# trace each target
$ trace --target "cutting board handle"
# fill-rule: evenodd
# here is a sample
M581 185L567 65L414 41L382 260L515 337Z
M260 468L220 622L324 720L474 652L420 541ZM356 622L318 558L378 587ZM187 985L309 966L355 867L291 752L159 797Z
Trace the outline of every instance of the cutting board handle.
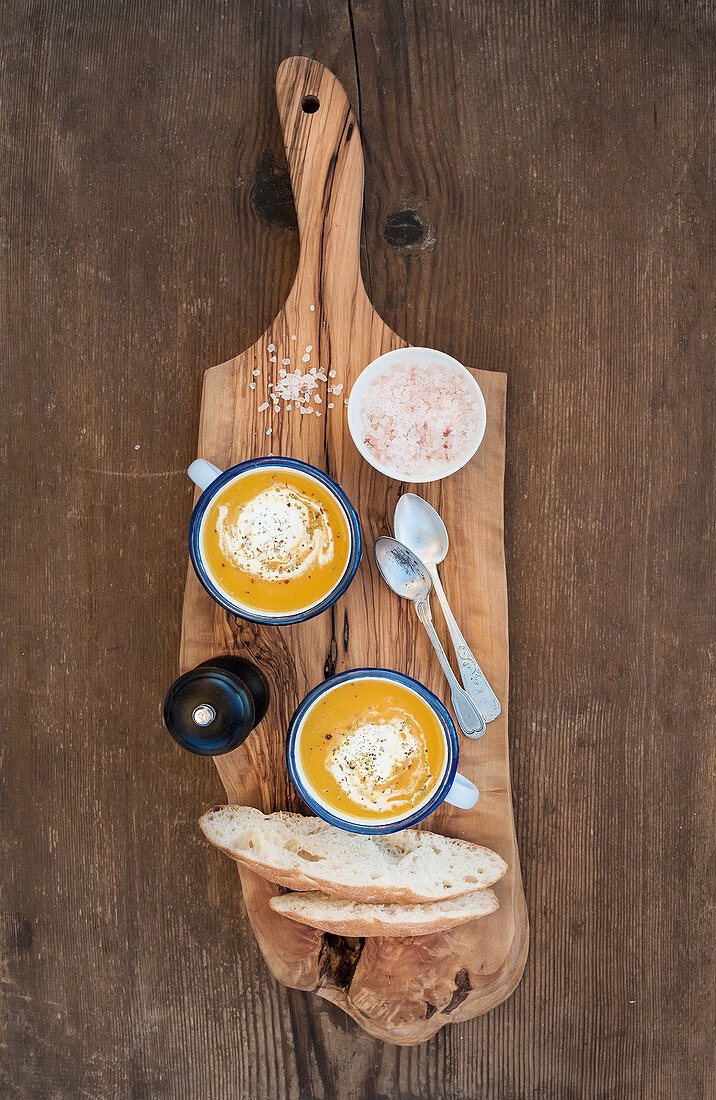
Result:
M314 305L317 312L324 315L333 313L332 304L345 309L346 298L358 294L365 296L360 270L360 234L363 188L363 159L358 125L343 87L331 72L313 59L297 56L284 60L278 70L275 89L298 219L301 247L297 276L290 296L296 305Z

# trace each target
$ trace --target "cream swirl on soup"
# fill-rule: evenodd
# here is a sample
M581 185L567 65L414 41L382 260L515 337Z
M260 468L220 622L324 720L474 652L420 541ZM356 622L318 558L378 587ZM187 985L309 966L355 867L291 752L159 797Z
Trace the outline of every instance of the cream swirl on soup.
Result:
M382 813L389 813L400 803L412 798L424 789L430 777L430 770L425 745L413 730L410 720L396 717L389 721L376 720L360 722L346 731L328 757L325 767L336 783L350 799L366 809Z
M222 553L238 568L253 577L268 581L291 580L302 576L316 566L326 566L332 561L334 554L334 540L328 516L322 504L290 485L276 482L245 503L239 510L220 505L218 511L217 534Z

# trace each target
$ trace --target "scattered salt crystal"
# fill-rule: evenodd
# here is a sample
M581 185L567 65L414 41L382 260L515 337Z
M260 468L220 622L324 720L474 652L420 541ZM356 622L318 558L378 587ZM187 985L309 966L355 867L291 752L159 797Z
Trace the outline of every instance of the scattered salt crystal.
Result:
M258 412L262 412L269 408L269 402L263 402L258 408Z
M281 378L285 377L287 373L285 369L281 369L280 368L279 373L280 378Z
M270 427L266 430L266 433L264 433L268 436L272 434L273 429L274 428Z
M279 398L299 404L308 400L309 396L318 386L314 376L310 374L303 375L299 369L292 372L283 372L283 375L275 385L274 391Z
M256 389L256 383L254 382L250 382L248 387L254 390Z
M310 355L305 353L302 357L302 362L306 363L310 361Z
M340 395L343 389L343 385L344 384L340 383L335 385L334 384L332 392L336 394L336 395Z
M291 340L294 341L297 339L296 333L291 335Z
M273 364L274 363L277 361L277 357L275 356L271 356L270 360Z
M254 369L252 373L254 377L258 376L260 374L260 370L258 369Z
M327 381L327 378L325 374L322 370L319 370L316 375L316 378L321 380L323 381Z
M287 403L286 408L289 411L291 411L293 407L292 403Z
M344 399L344 405L347 406L349 404L348 399Z
M315 410L315 414L318 418L319 417L321 416L321 412L319 410Z
M281 361L284 366L285 366L289 365L291 361L290 358L283 358Z
M329 370L328 375L330 376L328 377L334 378L336 375L336 371L334 370Z
M309 353L313 350L313 345L308 345L306 348L306 352Z
M270 343L267 348L268 352L272 353L275 349L275 345L272 343Z
M312 414L314 411L313 407L309 406L305 406L307 407L301 407L299 411L300 411L301 414Z
M319 394L314 395L314 402L317 403L321 403L322 400Z
M311 376L317 376L318 370L317 372L317 368L313 367L311 367L309 372Z
M329 402L327 406L328 409L331 409L335 407L334 403L333 402Z
M315 311L315 304L314 306L313 304L309 306L309 308L311 312Z

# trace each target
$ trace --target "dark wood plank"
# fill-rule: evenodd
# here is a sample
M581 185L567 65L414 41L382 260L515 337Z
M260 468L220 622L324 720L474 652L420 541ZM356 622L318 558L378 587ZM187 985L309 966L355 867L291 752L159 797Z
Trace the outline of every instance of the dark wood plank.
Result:
M710 795L707 643L713 608L713 366L708 294L713 250L709 172L713 31L706 4L571 5L310 0L226 5L214 0L37 3L9 0L0 11L3 431L5 466L3 617L2 899L2 1093L9 1096L258 1097L705 1097L712 1093L707 867ZM290 286L298 250L272 87L279 60L302 51L334 69L360 111L366 159L365 276L377 309L410 342L435 344L478 367L508 371L507 547L512 641L510 714L515 804L533 938L527 974L513 999L485 1018L448 1029L420 1048L397 1050L371 1040L329 1005L280 988L268 976L237 898L233 870L206 851L194 818L222 794L212 767L174 749L160 726L159 701L175 672L191 493L182 475L195 446L202 369L246 347L265 328Z

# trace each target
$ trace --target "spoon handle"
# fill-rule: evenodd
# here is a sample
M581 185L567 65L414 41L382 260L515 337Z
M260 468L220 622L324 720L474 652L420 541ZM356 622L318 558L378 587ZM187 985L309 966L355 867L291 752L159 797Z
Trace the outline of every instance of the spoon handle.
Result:
M427 567L433 581L433 585L443 612L458 663L462 681L468 694L478 707L486 722L490 722L501 714L501 705L470 649L453 615L436 568L437 567Z
M459 724L464 733L471 738L481 738L486 730L485 722L482 715L468 694L458 683L433 625L429 603L427 598L414 601L415 606L418 617L424 626L439 660L441 666L450 686L452 703Z

